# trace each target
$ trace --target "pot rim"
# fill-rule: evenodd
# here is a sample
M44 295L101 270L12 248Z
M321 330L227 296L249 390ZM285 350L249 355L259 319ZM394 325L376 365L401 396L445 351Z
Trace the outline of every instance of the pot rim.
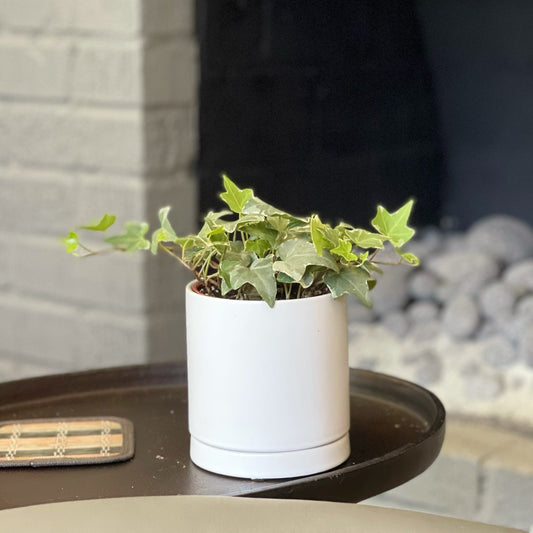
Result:
M191 280L186 286L186 292L195 297L202 297L211 298L218 302L226 302L230 305L269 305L263 300L238 300L226 298L213 297L196 291L192 288L199 282L196 280ZM286 305L302 305L306 302L314 301L315 302L320 299L330 299L334 301L341 301L347 297L343 295L338 298L334 299L329 291L329 293L303 298L284 300L276 300L274 308L279 305L285 306Z

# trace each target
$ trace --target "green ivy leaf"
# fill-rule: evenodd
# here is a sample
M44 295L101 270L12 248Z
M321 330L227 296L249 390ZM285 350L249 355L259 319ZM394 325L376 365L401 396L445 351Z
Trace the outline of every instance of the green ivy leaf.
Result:
M281 260L274 263L274 270L285 273L297 282L301 281L308 266L313 265L323 266L338 273L339 267L334 259L326 251L322 256L318 255L312 243L301 239L291 239L281 244L278 250Z
M303 288L307 288L311 286L314 281L314 276L312 272L307 271L299 282L297 282L292 278L286 274L282 272L277 272L277 281L280 283L288 283L290 284L295 283L299 283Z
M399 250L397 250L397 253L406 261L411 265L413 266L417 266L421 263L419 259L415 254L407 252L402 252Z
M177 236L168 219L168 214L171 208L167 206L168 207L161 208L158 213L159 218L161 227L154 231L152 235L151 244L151 252L156 255L158 248L160 242L176 242Z
M130 252L142 249L150 249L150 242L143 237L147 232L149 228L147 223L128 222L125 226L125 233L105 239L105 241L111 244L115 247Z
M261 222L252 224L246 226L246 232L251 236L262 239L266 240L271 246L275 246L279 235L278 231L274 229L265 221Z
M365 249L371 248L374 249L382 249L384 246L384 242L388 239L383 235L367 231L362 229L354 229L346 231L346 234L348 237L357 247Z
M383 206L378 206L377 214L371 223L378 231L388 238L395 247L401 247L412 238L415 232L413 229L408 227L407 224L414 201L410 200L396 212L390 214Z
M244 214L257 214L265 217L270 216L278 215L285 216L289 216L288 214L261 200L255 197L251 197L244 206L242 212Z
M254 224L263 222L263 217L259 215L254 215L250 214L248 215L244 215L237 219L232 221L226 221L220 220L219 223L224 230L228 233L233 233L236 231L243 231L247 232L248 226Z
M68 236L61 239L61 241L65 244L66 248L66 252L74 254L77 249L79 244L78 235L74 232L70 232Z
M206 214L204 218L204 223L197 236L206 237L210 232L217 228L223 226L224 221L219 220L224 216L229 214L233 215L233 212L228 210L225 210L217 212L211 211Z
M225 189L225 192L220 194L221 199L226 203L233 212L242 214L244 205L253 197L253 193L252 189L239 189L224 173L222 176Z
M113 215L105 214L100 221L95 222L87 225L81 226L81 229L96 231L104 231L114 224L117 216Z
M370 275L364 270L357 267L343 267L338 273L332 272L327 272L324 277L324 281L332 294L333 298L337 298L345 294L350 294L356 297L367 307L371 307L372 303L369 297L369 283Z
M312 215L310 219L310 226L311 238L316 250L319 255L322 255L322 250L325 249L330 250L338 245L338 235L329 225L322 223L318 215Z
M331 253L338 256L343 258L347 261L350 262L354 261L358 261L359 257L356 254L352 253L352 249L353 245L351 241L340 240L338 246L330 250Z
M228 270L229 278L228 286L232 289L236 290L248 283L255 288L262 299L265 300L270 307L274 307L277 290L277 286L273 268L273 256L271 255L265 258L256 258L248 268L238 263Z
M246 243L245 250L251 252L255 253L258 257L262 257L272 248L269 242L263 239L249 239Z

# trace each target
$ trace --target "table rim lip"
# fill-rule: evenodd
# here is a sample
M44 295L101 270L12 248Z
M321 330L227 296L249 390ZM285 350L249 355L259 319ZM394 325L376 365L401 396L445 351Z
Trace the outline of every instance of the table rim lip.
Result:
M260 494L267 491L287 488L309 482L322 480L326 476L334 477L347 474L380 463L385 463L407 453L416 448L424 445L432 435L438 442L437 451L433 459L438 455L444 438L446 414L445 408L439 398L429 390L413 382L387 374L364 369L350 368L350 388L353 374L367 377L378 376L400 386L413 388L434 405L436 412L432 422L417 440L413 441L380 456L354 465L341 466L336 469L304 477L290 478L286 480L264 480L266 484L259 485L244 492L239 490L227 494L231 496ZM21 388L35 392L34 384L38 384L50 391L48 395L57 398L87 394L88 391L55 393L50 385L59 380L63 384L67 378L89 380L93 376L102 378L107 376L111 377L119 372L140 376L144 372L148 373L153 377L164 377L165 382L160 384L154 383L154 386L164 387L172 385L172 379L178 376L186 379L187 371L186 362L164 362L133 365L128 365L108 367L33 377L0 383L0 397L7 390L12 389L20 392ZM42 401L43 395L36 395L28 400L22 399L8 403L13 406L22 405ZM98 380L100 386L90 391L95 394L109 390L105 380ZM133 384L124 388L135 389L150 384L140 386Z

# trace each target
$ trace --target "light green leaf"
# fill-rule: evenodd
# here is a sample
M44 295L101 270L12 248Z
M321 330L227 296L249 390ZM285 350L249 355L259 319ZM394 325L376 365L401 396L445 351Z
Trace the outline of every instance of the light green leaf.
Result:
M242 212L244 214L258 214L264 216L270 216L279 215L288 217L289 215L281 210L280 210L258 198L252 196L247 202L244 206Z
M129 252L141 249L150 249L150 242L143 237L147 232L149 228L147 223L128 222L125 226L125 232L124 234L107 238L105 241L111 244L115 247Z
M310 219L310 224L311 238L316 250L319 255L322 255L322 250L325 249L330 250L338 245L338 235L329 225L322 223L318 215L312 215Z
M406 261L411 265L413 266L417 266L421 263L419 259L415 254L407 252L402 252L399 250L397 250L398 254Z
M225 189L225 192L220 194L221 199L226 203L233 212L242 214L244 205L253 197L253 193L252 189L239 189L224 173L222 176Z
M251 236L262 239L266 240L271 246L275 246L279 235L278 231L277 231L269 226L266 221L252 224L246 226L246 232Z
M222 217L231 214L232 216L234 212L227 210L217 212L211 211L206 214L204 218L204 223L197 236L206 237L209 233L218 227L221 227L225 222L220 220Z
M336 272L339 270L339 266L329 253L325 253L321 256L317 254L314 245L310 242L300 239L291 239L281 244L278 250L281 260L274 263L274 267L275 271L284 273L292 278L297 282L301 281L308 266L313 265L323 266Z
M74 253L78 247L79 243L78 239L78 235L74 232L70 232L68 236L61 239L61 241L65 244L67 253Z
M357 247L365 249L370 248L377 249L381 249L384 247L383 244L388 238L383 235L367 231L362 229L354 229L345 232L348 237Z
M151 242L151 250L152 254L156 254L160 242L176 242L177 236L168 219L168 214L170 210L170 207L164 207L159 210L158 214L161 226L161 227L154 231L152 235Z
M250 214L248 215L244 215L237 219L232 221L227 221L221 220L218 222L224 230L228 233L233 233L236 231L247 231L248 226L253 224L260 223L264 220L263 216Z
M232 289L236 290L246 284L252 285L261 297L270 307L274 306L276 297L277 289L276 279L272 265L273 261L273 256L271 255L265 258L256 258L248 268L240 264L235 265L228 271L229 277L229 283L227 283Z
M407 226L408 219L415 201L411 200L395 212L390 214L383 206L378 206L377 216L372 220L372 224L380 233L389 238L394 247L401 247L413 237L415 231Z
M232 289L231 284L231 278L230 274L233 269L237 266L241 264L240 260L232 260L226 259L221 262L219 266L219 273L224 283L221 288L222 294L223 296Z
M352 252L352 247L353 245L351 241L347 241L341 240L338 245L329 251L333 254L339 256L343 258L347 261L350 262L354 261L358 261L358 256Z
M159 209L158 216L160 221L161 227L169 236L169 240L174 241L177 237L175 232L168 220L168 214L170 210L170 206Z
M81 225L81 229L96 231L104 231L114 224L117 216L113 215L105 214L100 221L94 222L90 224L82 226Z
M246 251L253 252L259 257L263 257L271 248L271 246L269 242L263 239L250 239L246 242L245 249Z
M327 272L324 277L324 281L328 287L333 297L337 298L345 294L351 294L357 298L367 307L371 307L371 301L369 297L369 282L370 276L365 270L355 267L343 267L339 273L331 272Z
M307 271L302 278L298 283L304 288L307 288L311 286L314 280L314 276L312 272ZM277 272L277 281L280 283L297 283L293 278L282 272Z

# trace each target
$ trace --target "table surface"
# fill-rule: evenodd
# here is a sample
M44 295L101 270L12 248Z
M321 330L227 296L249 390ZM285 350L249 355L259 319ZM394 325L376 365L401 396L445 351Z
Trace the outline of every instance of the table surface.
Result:
M426 469L438 455L444 438L445 412L441 402L430 392L414 384L385 375L361 370L351 370L351 455L345 463L327 472L310 476L280 480L245 480L213 474L196 467L190 460L188 451L186 366L182 364L160 364L116 368L36 378L0 384L0 421L49 417L116 416L131 419L135 429L135 457L127 462L103 465L31 468L0 468L0 509L50 502L115 497L184 494L249 496L357 502L395 487L414 477Z

